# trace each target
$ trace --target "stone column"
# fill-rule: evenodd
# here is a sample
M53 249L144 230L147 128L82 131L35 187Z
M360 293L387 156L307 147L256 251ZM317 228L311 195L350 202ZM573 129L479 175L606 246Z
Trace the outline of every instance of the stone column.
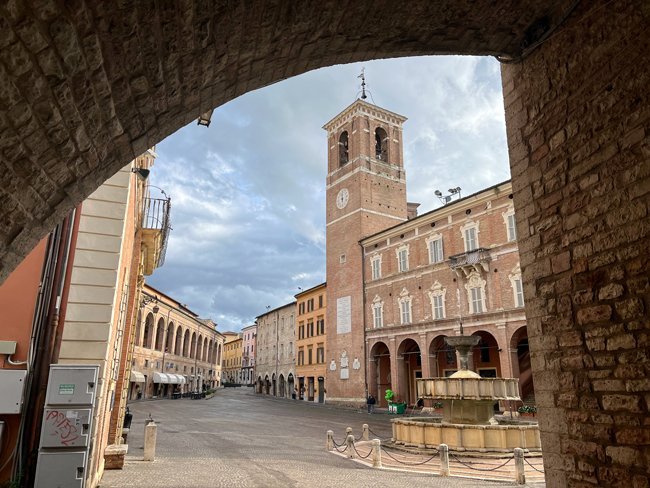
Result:
M145 427L144 440L144 461L154 461L156 448L157 429L157 425L153 422L149 422Z

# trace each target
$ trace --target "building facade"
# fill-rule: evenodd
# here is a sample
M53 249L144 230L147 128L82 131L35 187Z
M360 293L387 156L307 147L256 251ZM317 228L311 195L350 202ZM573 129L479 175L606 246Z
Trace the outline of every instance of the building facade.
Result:
M184 395L193 392L200 392L221 386L222 376L220 359L223 353L224 336L216 331L216 324L208 319L202 319L184 305L145 283L135 333L135 343L130 380L129 396L130 400L156 398L168 398L176 394Z
M387 229L361 241L364 257L364 293L368 391L383 403L385 389L391 389L402 400L411 404L417 402L416 379L449 375L457 370L456 352L445 344L444 337L462 334L480 336L480 341L473 351L471 367L483 377L519 377L522 398L529 398L533 392L520 265L517 242L511 184L504 182Z
M325 384L326 373L325 361L326 353L325 317L327 304L326 283L323 283L295 295L297 307L297 321L295 341L296 347L296 360L297 390L296 395L299 400L314 401L320 403L325 403L326 383Z
M403 161L402 125L406 118L358 99L323 127L327 131L328 165L326 196L326 265L328 302L326 317L328 384L328 401L357 406L366 402L366 377L364 324L363 261L359 240L407 220L406 183Z
M296 302L290 303L269 311L256 318L257 329L256 344L256 361L255 374L257 378L256 385L256 392L290 399L296 388L295 375L295 332Z
M256 337L257 326L254 324L243 328L242 333L243 342L242 349L243 356L242 359L242 383L249 385L255 385L255 359Z
M222 365L225 383L237 384L241 384L243 349L243 339L240 333L228 331L224 333L225 338L224 347L224 352Z

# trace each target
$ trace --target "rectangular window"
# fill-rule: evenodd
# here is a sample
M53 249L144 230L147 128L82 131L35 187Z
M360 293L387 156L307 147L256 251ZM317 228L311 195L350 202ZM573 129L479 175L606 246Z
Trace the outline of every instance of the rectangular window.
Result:
M323 308L323 295L319 295L319 308Z
M304 363L304 349L302 348L300 348L298 352L298 365L303 365Z
M303 339L304 337L304 324L301 323L299 326L299 339Z
M408 271L408 256L407 249L401 249L398 254L398 264L399 272L403 272Z
M307 325L307 337L313 337L314 335L314 324L312 320L310 320Z
M316 356L316 360L318 364L323 364L324 362L324 345L322 344L318 344L318 346Z
M483 306L483 301L480 287L470 288L471 292L472 308L473 313L480 313L484 311Z
M312 360L313 351L312 347L309 347L308 350L308 364L311 365L313 361Z
M442 239L437 239L429 242L429 259L430 263L437 263L443 261L443 254Z
M299 315L301 315L305 313L305 304L304 302L300 302L299 305Z
M524 300L523 291L522 280L520 279L516 279L514 280L515 288L515 306L518 307L523 307L524 305Z
M517 239L516 230L516 226L515 217L513 213L512 215L508 215L507 219L508 227L508 241L514 241Z
M433 296L433 305L434 319L439 320L444 318L443 303L443 296L441 295L436 295L438 296Z
M411 323L411 318L410 301L406 300L400 302L401 319L401 323L403 324L407 324Z
M312 298L308 300L307 305L307 312L310 312L314 310L314 299Z
M465 230L465 240L466 252L468 252L477 249L478 246L476 232L476 227L472 227Z
M373 306L374 324L374 328L381 328L383 325L382 306L378 303L374 305Z
M373 281L381 278L381 262L379 258L376 258L371 261L372 277Z
M317 335L324 335L324 319L323 317L319 317L317 320Z

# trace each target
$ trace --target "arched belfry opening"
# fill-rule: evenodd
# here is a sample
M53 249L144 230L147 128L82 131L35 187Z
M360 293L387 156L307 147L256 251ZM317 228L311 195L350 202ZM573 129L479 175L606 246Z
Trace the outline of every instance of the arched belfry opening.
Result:
M376 159L386 162L388 162L388 135L385 129L381 127L377 127L375 131L375 155Z
M347 131L343 131L340 136L338 144L339 150L339 165L340 167L348 163L349 159L349 137Z

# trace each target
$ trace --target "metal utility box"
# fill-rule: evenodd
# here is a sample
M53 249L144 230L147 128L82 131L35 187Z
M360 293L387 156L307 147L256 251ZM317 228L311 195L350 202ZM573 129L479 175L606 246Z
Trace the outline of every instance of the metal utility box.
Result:
M79 365L51 365L46 397L46 403L48 406L57 405L87 405L92 406L94 402L97 385L98 372L99 366Z
M26 370L0 369L0 401L0 414L17 414L21 412L23 397L23 392L26 375Z
M90 437L92 420L91 416L93 411L90 408L80 409L62 407L58 408L45 408L41 433L41 448L48 448L71 447L84 447L88 446Z
M5 425L4 421L0 421L0 456L2 453L2 447L4 444L3 434L4 432L4 425Z
M87 462L87 451L55 451L53 452L39 452L37 466L36 476L34 488L81 488L83 487Z

